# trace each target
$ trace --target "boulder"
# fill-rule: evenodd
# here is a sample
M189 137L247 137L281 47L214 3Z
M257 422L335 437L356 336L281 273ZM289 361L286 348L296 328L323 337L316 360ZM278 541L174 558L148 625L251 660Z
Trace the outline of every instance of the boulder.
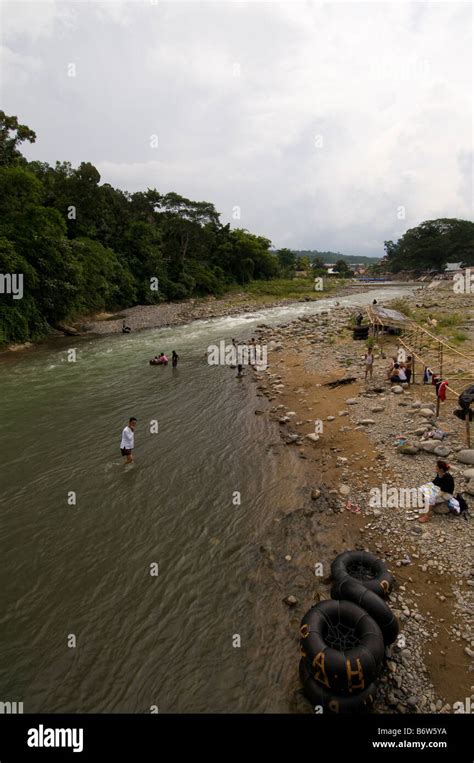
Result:
M474 495L474 479L473 479L471 480L470 480L465 488L465 491L470 495Z
M470 469L468 469L463 472L462 475L464 478L470 481L470 480L474 480L474 468Z
M457 459L462 463L470 465L474 465L474 449L465 449L457 452Z
M402 454L407 455L414 455L419 452L419 448L415 443L411 442L407 442L397 447L397 451Z
M57 330L58 330L69 336L75 336L79 335L79 331L75 328L67 325L65 324L58 323L56 326Z
M310 433L305 436L305 437L313 442L317 442L320 439L318 434L314 433Z
M430 408L421 408L419 412L421 416L426 417L424 418L429 418L433 416L434 416L434 411Z
M419 427L417 427L414 431L415 434L420 436L425 434L425 433L427 430L426 424L425 426Z
M371 408L371 412L374 413L382 412L385 410L384 406L375 406Z
M447 457L451 451L449 447L441 445L437 445L434 450L434 454L441 457Z
M391 389L391 392L395 394L403 394L403 387L402 387L398 385L394 385Z
M351 398L344 401L349 405L355 405L359 402L357 398Z
M420 449L426 452L430 453L434 453L436 448L440 447L438 441L428 440L420 442Z
M442 502L434 505L432 508L433 513L436 514L442 515L449 514L450 512L446 501Z
M376 423L375 420L371 419L362 419L357 422L358 425L368 426Z

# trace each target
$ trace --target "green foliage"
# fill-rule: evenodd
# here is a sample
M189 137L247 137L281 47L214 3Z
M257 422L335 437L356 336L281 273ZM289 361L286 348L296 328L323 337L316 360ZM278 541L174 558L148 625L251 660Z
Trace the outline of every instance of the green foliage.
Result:
M390 300L390 308L403 314L408 317L413 317L413 312L411 308L406 301L400 298Z
M468 340L468 338L469 338L467 334L463 332L455 332L453 336L451 337L451 341L455 344L460 344Z
M296 269L299 271L309 271L311 267L311 262L309 257L307 256L301 256L297 258L296 263Z
M296 256L294 252L287 248L282 248L276 252L276 255L278 262L281 275L285 276L289 276L294 273L296 266Z
M387 266L390 271L396 273L402 270L408 270L417 273L432 269L443 271L447 262L461 262L468 266L474 266L474 222L452 218L443 218L426 221L414 228L410 229L395 243L391 241L385 241L385 249L387 256Z
M310 260L314 262L319 261L318 267L323 267L324 263L331 264L335 264L338 260L343 259L348 263L373 264L378 262L377 258L355 255L346 255L329 251L307 250L295 250L294 253L296 257L301 256L308 256Z
M16 116L8 116L2 111L0 111L0 166L3 167L11 166L25 161L17 147L25 140L34 143L36 139L36 134L29 128L25 125L20 125Z
M36 136L32 130L0 111L0 273L22 273L24 277L24 297L18 300L7 294L0 294L0 343L39 338L57 323L99 311L118 309L136 304L148 304L210 294L220 295L234 285L273 279L281 272L282 260L270 250L271 242L267 239L220 223L219 214L212 203L187 199L175 193L160 194L155 188L131 194L101 183L100 174L90 162L82 162L76 169L68 162L56 162L54 167L44 162L27 162L17 148L24 140L35 142ZM295 256L290 252L289 263L294 271Z
M335 269L338 274L342 276L346 277L351 275L351 272L348 266L346 261L342 259L339 259L335 264Z

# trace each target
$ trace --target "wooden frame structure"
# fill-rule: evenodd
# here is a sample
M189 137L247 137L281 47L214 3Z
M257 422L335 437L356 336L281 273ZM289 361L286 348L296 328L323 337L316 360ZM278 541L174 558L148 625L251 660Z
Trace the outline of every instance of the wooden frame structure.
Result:
M446 390L448 394L454 395L457 403L459 397L467 386L474 384L474 355L470 356L458 350L420 325L415 323L399 312L378 306L370 305L367 309L368 318L372 328L372 334L378 338L383 334L384 329L388 326L400 329L400 335L396 337L399 347L404 349L408 355L412 356L413 363L412 372L412 381L415 381L416 360L420 363L423 369L429 368L431 372L442 380L449 380ZM467 447L471 445L470 417L468 413L465 419ZM437 395L437 402L436 415L439 416L440 408L440 400Z

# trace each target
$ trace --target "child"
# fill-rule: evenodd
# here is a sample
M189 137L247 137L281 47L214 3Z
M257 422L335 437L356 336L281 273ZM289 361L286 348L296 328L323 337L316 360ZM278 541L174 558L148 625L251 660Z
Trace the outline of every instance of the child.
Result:
M374 356L371 348L369 347L365 356L365 380L367 380L367 376L370 375L371 380L373 376L373 370Z

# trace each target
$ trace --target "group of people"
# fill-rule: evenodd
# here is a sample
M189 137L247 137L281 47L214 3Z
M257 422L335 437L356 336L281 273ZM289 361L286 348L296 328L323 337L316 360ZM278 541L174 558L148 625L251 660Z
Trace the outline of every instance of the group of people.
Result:
M401 361L396 356L392 356L390 366L387 370L386 378L393 384L402 383L410 383L412 375L413 363L411 354L409 355L405 361ZM365 381L368 377L372 378L373 376L374 354L370 346L364 356L365 366Z
M408 355L405 361L401 361L396 356L392 356L390 366L387 370L387 378L392 384L403 383L410 383L412 374L413 365L412 356Z
M162 365L167 366L169 361L168 356L162 352L159 356L155 356L150 362L151 365ZM177 367L179 358L178 354L173 350L172 353L172 367L175 368Z

